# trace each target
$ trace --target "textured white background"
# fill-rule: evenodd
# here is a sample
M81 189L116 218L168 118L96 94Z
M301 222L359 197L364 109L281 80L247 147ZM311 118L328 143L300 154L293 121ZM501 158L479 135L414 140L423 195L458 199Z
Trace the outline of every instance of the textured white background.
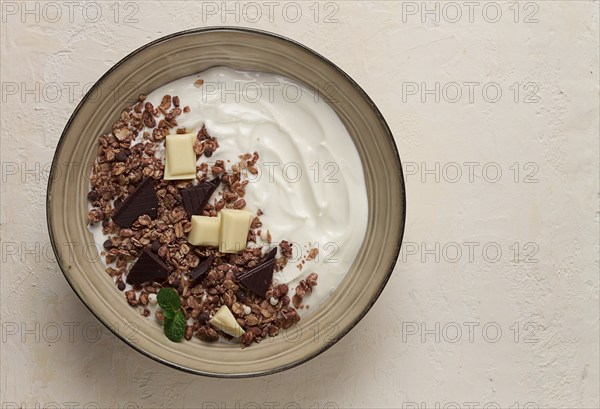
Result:
M294 10L284 2L273 3L274 13L269 17L267 4L259 3L264 14L255 22L254 10L230 3L231 14L223 14L222 2L102 2L84 8L79 3L57 2L43 9L42 3L2 2L2 180L1 367L0 398L3 407L51 407L140 407L297 407L410 407L530 407L598 408L599 402L598 285L598 142L599 126L598 1L541 1L525 4L475 2L472 16L466 3L458 2L463 17L455 23L456 10L439 3L439 22L430 14L423 23L421 2L377 2L301 3L302 18L294 23ZM317 359L285 373L255 379L230 381L201 378L169 369L135 352L104 329L78 300L53 260L46 233L44 204L47 172L60 132L82 95L82 90L135 48L160 37L183 29L224 24L266 29L300 41L338 64L370 94L392 127L407 174L408 212L404 251L388 286L370 313L347 337ZM433 89L440 84L439 103L434 94L410 95L413 87ZM462 87L462 99L454 104L455 91L454 82ZM466 82L476 83L470 102ZM465 162L475 162L472 181ZM501 100L493 102L496 87L502 91ZM496 23L496 4L501 6L502 16ZM499 181L493 182L497 168L503 172ZM336 21L324 22L330 11ZM498 247L503 253L494 263ZM456 176L457 163L463 174Z

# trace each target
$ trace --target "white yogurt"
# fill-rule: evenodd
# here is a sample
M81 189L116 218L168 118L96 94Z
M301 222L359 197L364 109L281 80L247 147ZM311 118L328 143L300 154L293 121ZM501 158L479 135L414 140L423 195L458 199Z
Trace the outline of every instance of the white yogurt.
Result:
M230 161L228 168L243 154L257 151L260 156L257 166L259 173L255 177L249 173L245 199L247 203L246 209L252 211L262 210L263 231L269 230L274 244L284 239L294 244L294 259L280 272L274 275L275 282L288 284L292 295L298 282L314 271L320 276L312 294L304 297L304 303L311 306L298 311L303 316L317 308L337 287L351 266L363 241L367 227L368 205L363 170L358 153L345 127L329 104L307 88L280 76L265 73L236 71L225 67L215 67L196 75L179 79L154 91L146 98L157 107L165 94L180 96L181 107L188 106L192 109L177 118L178 124L195 132L205 125L210 135L214 136L220 145L211 158L201 157L198 162ZM318 248L319 254L315 260L305 262L300 270L297 266L307 254L310 248ZM93 228L95 240L101 245L105 238L99 228ZM205 80L201 88L194 84L197 79Z

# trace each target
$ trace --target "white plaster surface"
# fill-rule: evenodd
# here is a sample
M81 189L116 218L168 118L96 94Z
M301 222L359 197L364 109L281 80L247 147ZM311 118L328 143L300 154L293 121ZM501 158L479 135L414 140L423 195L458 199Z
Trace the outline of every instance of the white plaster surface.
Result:
M1 234L2 238L0 392L1 408L25 407L240 408L428 407L599 408L598 281L598 178L599 126L598 1L481 2L427 3L428 10L439 8L439 22L431 15L422 23L423 2L299 2L302 15L296 23L294 5L287 2L258 3L262 16L245 3L199 2L108 2L94 3L54 2L44 8L45 3L1 2L1 143L2 177ZM76 297L53 260L45 225L46 176L61 130L82 95L82 91L130 51L161 36L185 29L226 23L270 30L300 41L338 64L372 96L393 130L406 171L408 210L404 252L381 298L361 323L333 348L305 365L273 376L233 381L209 379L178 372L144 357L103 329ZM434 94L410 95L414 87L434 89L439 82L440 102ZM462 99L454 103L456 85L462 87ZM491 102L498 87L503 92L499 102ZM475 83L471 102L467 83ZM456 4L463 14L456 23ZM324 22L332 11L336 21ZM497 6L503 13L495 24ZM498 168L503 175L493 183Z

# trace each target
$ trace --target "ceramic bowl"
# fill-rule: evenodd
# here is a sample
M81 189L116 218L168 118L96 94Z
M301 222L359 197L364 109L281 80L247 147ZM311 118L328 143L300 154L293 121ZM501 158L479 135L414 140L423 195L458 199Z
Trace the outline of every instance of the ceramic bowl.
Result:
M184 31L159 39L136 50L119 62L102 77L82 100L68 122L57 146L50 175L47 196L47 218L52 245L59 265L70 285L93 314L113 332L138 351L166 365L201 375L223 377L244 377L268 374L294 367L318 355L333 345L362 319L381 293L393 270L401 244L405 220L405 191L400 159L390 130L375 104L353 80L331 62L303 45L272 33L238 28L210 28ZM108 132L124 107L133 103L141 92L146 94L173 80L202 71L215 66L228 66L235 69L261 71L279 74L304 84L320 92L335 110L348 130L358 150L364 170L369 209L367 232L355 262L338 288L326 302L286 332L245 349L226 343L207 344L195 339L178 343L167 342L161 327L141 315L137 309L128 306L122 293L117 290L97 254L93 238L87 228L88 193L90 170L95 157L99 135Z

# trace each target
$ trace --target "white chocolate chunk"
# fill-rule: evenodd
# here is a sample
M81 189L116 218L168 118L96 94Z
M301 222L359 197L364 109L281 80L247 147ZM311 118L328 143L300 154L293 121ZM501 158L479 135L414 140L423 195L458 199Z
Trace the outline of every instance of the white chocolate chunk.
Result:
M244 210L224 209L220 213L222 218L221 222L219 251L223 253L236 253L246 248L248 231L254 217L253 213Z
M210 324L218 328L224 332L234 337L239 337L245 333L245 332L237 322L235 318L232 313L226 305L222 305L220 308L210 321L209 320Z
M166 136L166 160L165 165L164 180L173 180L194 179L196 176L196 156L193 148L196 138L196 134L172 134Z
M201 216L193 215L191 220L192 228L188 236L188 241L192 244L198 246L204 246L219 247L219 242L221 218L220 214L216 217Z

